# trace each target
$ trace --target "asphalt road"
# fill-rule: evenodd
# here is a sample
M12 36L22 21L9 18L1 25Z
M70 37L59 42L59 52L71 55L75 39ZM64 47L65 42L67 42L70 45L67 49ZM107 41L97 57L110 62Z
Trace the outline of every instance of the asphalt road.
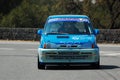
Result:
M37 48L39 44L39 42L33 42L15 41L0 41L0 80L120 80L120 44L115 45L111 44L99 44L100 50L101 61L101 65L100 69L93 69L86 67L60 67L56 66L48 67L48 69L46 70L38 70L37 67Z

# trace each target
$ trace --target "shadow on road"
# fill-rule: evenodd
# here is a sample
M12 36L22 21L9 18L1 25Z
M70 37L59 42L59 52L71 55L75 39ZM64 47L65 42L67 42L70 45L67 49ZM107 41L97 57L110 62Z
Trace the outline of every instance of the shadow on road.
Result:
M47 70L87 70L94 69L92 67L88 66L47 66Z
M99 69L94 69L93 67L89 66L47 66L47 70L102 70L111 69L115 69L120 68L119 66L111 65L101 65Z
M102 65L101 64L100 69L115 69L120 68L120 66L112 65Z

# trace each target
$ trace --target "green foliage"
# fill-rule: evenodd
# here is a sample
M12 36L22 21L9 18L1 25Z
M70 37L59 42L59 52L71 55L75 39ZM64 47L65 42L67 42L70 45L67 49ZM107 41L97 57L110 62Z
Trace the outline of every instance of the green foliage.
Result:
M91 19L91 20L96 28L100 28L103 29L107 28L114 29L120 28L120 5L119 7L120 3L119 0L96 0L96 2L95 4L91 3L91 0L83 0L83 2L82 2L79 0L44 0L0 0L0 5L3 5L3 7L0 7L0 27L13 27L18 28L16 27L30 28L34 28L38 27L41 28L43 27L47 17L50 15L63 14L83 14L88 15ZM6 3L6 5L3 4Z
M16 7L20 5L23 0L0 0L0 13L7 14L13 9Z

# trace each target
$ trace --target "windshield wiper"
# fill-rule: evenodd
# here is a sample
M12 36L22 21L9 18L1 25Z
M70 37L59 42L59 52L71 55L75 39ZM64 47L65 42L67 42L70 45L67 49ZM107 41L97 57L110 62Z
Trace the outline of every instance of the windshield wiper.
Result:
M51 34L58 34L58 32L50 32L45 34L48 34L46 35Z
M65 33L53 32L49 32L51 33L46 33L47 35L50 34L59 34L60 35L64 34L68 34L70 33Z

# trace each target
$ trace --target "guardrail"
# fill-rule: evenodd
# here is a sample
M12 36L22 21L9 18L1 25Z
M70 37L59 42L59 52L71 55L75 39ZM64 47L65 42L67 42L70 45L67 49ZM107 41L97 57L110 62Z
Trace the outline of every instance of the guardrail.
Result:
M36 34L38 29L39 28L0 28L0 40L39 40L39 36Z
M31 40L38 41L40 38L41 37L37 35L37 30L40 28L0 28L0 40ZM98 43L105 43L103 42L108 43L120 43L120 29L100 29L100 33L97 37L97 38Z
M120 43L120 29L100 29L100 33L97 37L97 41L99 42L112 43Z

